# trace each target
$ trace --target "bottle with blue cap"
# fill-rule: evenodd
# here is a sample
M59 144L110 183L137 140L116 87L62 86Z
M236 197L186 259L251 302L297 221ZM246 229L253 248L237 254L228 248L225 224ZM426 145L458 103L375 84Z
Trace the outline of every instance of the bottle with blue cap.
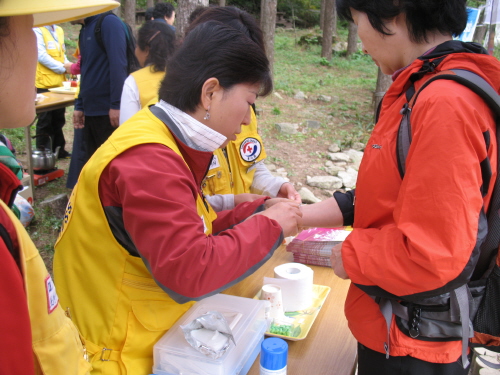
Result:
M288 345L286 341L279 338L272 337L264 339L261 345L260 368L260 375L286 375L287 371L287 365Z

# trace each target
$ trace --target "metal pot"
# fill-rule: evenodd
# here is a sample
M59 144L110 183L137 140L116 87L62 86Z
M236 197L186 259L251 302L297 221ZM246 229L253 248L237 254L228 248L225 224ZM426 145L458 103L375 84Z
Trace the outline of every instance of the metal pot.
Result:
M38 148L32 151L32 162L33 170L36 171L51 170L55 168L56 163L60 147L58 146L55 151L55 153L52 152L52 140L49 136L51 146L50 150L44 147L40 149ZM35 138L41 135L36 135L31 138Z

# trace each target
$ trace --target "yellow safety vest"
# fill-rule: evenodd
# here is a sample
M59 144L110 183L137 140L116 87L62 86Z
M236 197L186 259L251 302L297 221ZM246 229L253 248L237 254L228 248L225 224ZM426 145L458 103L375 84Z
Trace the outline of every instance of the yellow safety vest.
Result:
M72 321L66 316L59 302L52 279L38 251L22 225L12 212L1 200L0 209L6 211L14 225L19 242L21 267L26 291L31 325L33 348L35 363L35 375L79 375L88 374L91 368L90 364L85 358L85 353L79 333Z
M70 307L73 318L85 340L94 370L91 374L121 374L150 375L153 364L153 346L178 319L191 307L192 303L178 304L156 284L141 258L132 256L119 243L112 234L99 198L98 186L101 173L114 158L131 147L141 144L156 143L165 145L182 157L174 138L165 124L146 107L118 128L98 150L84 167L70 199L60 236L55 246L54 271L56 284L63 307ZM213 221L217 217L212 208L208 211L199 195L196 200L197 212L204 219L207 235L211 234Z
M227 194L234 194L249 193L254 177L256 164L266 158L266 154L262 140L257 130L257 120L254 112L252 108L251 115L251 123L247 126L242 126L242 132L238 134L236 140L229 142L225 149L217 149L214 153L214 157L209 170L202 184L204 195Z
M153 99L158 100L158 93L161 82L165 75L164 71L157 72L153 72L151 66L147 66L131 74L135 80L138 88L141 107L143 108Z
M62 63L65 61L64 56L65 52L64 39L64 32L62 28L56 25L55 30L58 40L57 42L46 27L40 27L44 39L46 50L49 56ZM65 78L64 74L60 74L56 73L39 62L37 63L36 78L36 87L39 88L45 89L57 87L61 87Z

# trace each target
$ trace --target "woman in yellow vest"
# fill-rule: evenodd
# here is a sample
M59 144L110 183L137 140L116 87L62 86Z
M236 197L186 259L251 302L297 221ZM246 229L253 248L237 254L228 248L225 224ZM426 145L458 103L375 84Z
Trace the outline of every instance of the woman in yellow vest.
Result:
M38 252L22 225L14 216L9 207L12 203L20 186L19 180L4 164L0 163L0 297L2 304L0 311L0 375L69 375L87 374L92 365L84 358L84 349L77 330L60 305L53 281ZM37 58L36 38L32 28L87 16L115 8L118 4L111 0L1 0L0 5L0 128L26 127L35 119L35 93L33 85L35 81Z
M225 148L217 149L203 184L203 191L215 211L220 211L234 208L237 204L258 199L263 195L293 199L300 203L301 199L294 186L283 178L278 176L273 176L263 163L266 157L263 141L258 132L257 121L254 110L252 109L250 125L244 127L235 140L230 142ZM186 33L198 25L209 20L222 22L245 33L265 51L261 29L253 26L253 17L246 12L232 6L225 7L208 7L197 16L191 23Z
M167 60L173 54L175 46L175 32L165 23L149 21L145 23L138 31L137 45L135 53L140 64L143 68L129 75L125 81L122 93L120 107L120 125L131 117L152 100L157 101L160 84L165 75Z
M285 236L295 234L302 219L298 202L281 200L277 203L265 198L241 204L232 210L216 213L202 195L201 184L216 149L235 139L242 126L250 124L251 106L259 95L266 95L273 89L267 56L260 47L240 31L217 22L206 22L192 30L167 65L167 74L160 88L158 104L143 109L119 127L86 164L72 193L61 233L56 245L54 268L55 280L63 308L69 307L84 339L94 368L93 374L122 374L145 375L151 372L153 361L153 345L195 301L220 292L251 274L270 258Z

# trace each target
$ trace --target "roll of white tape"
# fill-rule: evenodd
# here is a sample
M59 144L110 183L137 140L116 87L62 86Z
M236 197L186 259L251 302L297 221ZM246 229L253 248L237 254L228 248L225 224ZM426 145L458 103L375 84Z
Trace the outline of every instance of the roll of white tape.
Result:
M276 267L274 270L275 278L264 278L264 284L274 284L281 287L284 311L286 312L303 310L309 308L312 303L313 278L314 274L313 270L309 267L303 264L297 263L287 263Z

